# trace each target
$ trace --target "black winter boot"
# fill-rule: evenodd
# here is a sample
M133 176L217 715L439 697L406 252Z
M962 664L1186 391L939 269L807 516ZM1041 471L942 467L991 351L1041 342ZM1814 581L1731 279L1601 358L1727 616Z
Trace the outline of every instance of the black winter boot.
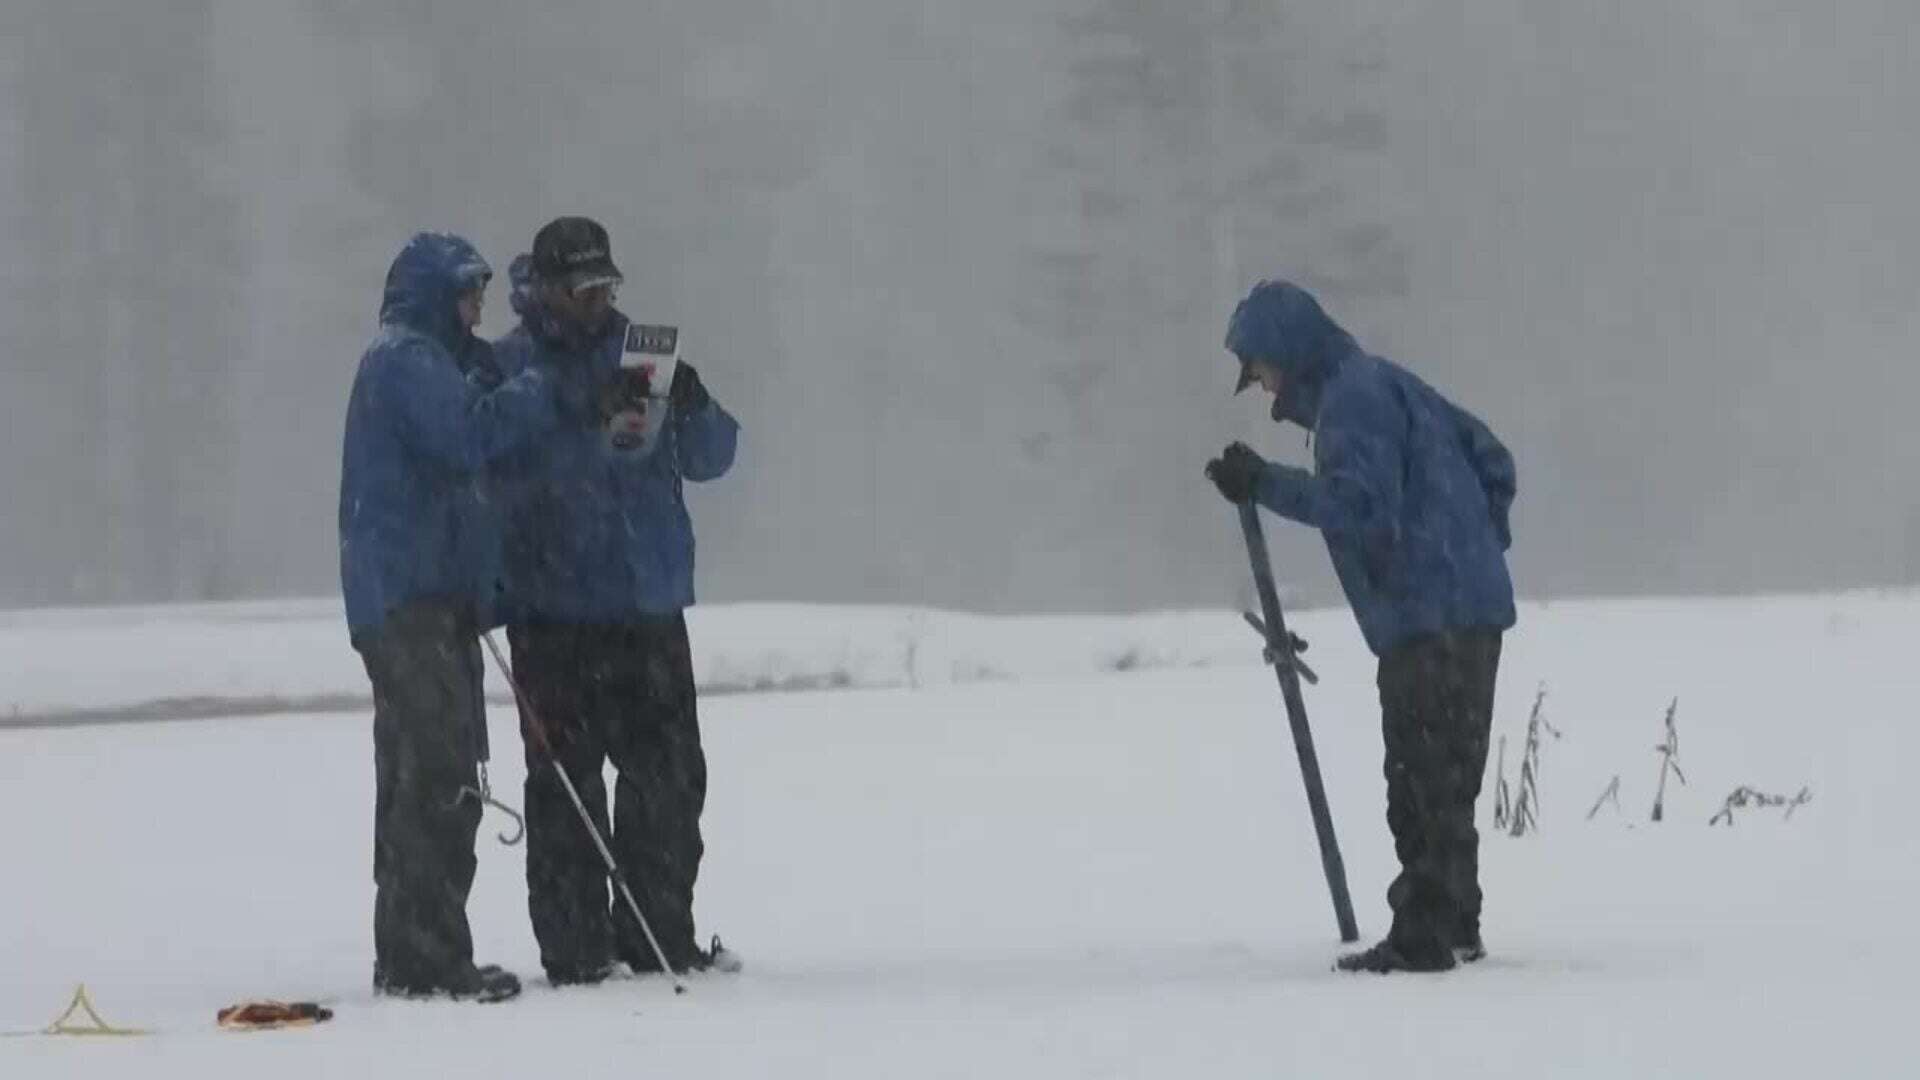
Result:
M373 985L377 993L388 996L419 1000L439 998L486 1003L505 1001L519 995L522 988L518 977L494 964L481 967L469 965L450 973L428 979L396 977L376 968Z
M1367 972L1381 974L1404 972L1430 973L1450 970L1456 966L1455 954L1449 949L1444 948L1428 951L1404 952L1389 940L1384 939L1370 948L1340 957L1336 963L1336 970L1348 972Z
M578 968L548 968L547 973L550 984L556 987L597 985L603 982L615 972L615 963L611 959L607 959Z

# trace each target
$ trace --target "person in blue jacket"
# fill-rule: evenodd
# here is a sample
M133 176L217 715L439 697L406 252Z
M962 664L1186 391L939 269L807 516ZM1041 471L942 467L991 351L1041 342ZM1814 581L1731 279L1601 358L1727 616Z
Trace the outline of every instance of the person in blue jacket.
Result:
M493 368L488 345L474 336L492 270L467 241L448 234L420 233L409 240L387 273L377 336L360 359L347 410L339 509L341 576L350 635L371 680L375 705L375 988L385 994L499 1000L519 993L516 976L495 966L475 966L465 906L475 873L474 840L481 811L474 784L486 751L478 633L497 597L498 542L488 523L480 485L487 464L552 430L566 413L561 384L538 367L503 382Z
M1390 828L1402 870L1387 892L1393 924L1384 941L1338 962L1343 971L1436 971L1484 956L1474 806L1484 776L1502 634L1516 622L1513 592L1505 555L1511 543L1510 512L1516 493L1515 460L1484 424L1399 365L1365 352L1304 288L1273 280L1257 285L1232 313L1225 344L1240 366L1235 393L1256 384L1273 397L1272 419L1297 423L1313 433L1313 471L1267 461L1241 442L1208 464L1207 474L1230 502L1253 500L1273 513L1320 530L1367 644L1378 659Z
M538 230L531 253L514 262L514 303L522 322L494 345L506 375L547 364L584 394L601 387L596 414L509 458L496 473L506 506L505 562L511 609L508 630L515 670L526 698L522 719L528 778L525 790L529 911L546 973L555 985L598 983L621 961L637 971L658 970L660 964L622 900L611 892L606 868L545 756L550 747L596 820L672 970L732 967L738 958L697 943L692 902L703 846L699 825L707 786L685 609L694 602L694 538L682 485L718 479L732 467L740 425L711 396L693 366L679 362L669 387L640 386L620 365L629 343L629 320L612 305L621 280L604 227L585 217L561 217ZM655 438L639 438L632 423L651 409L665 413ZM610 759L617 774L610 820L602 765Z

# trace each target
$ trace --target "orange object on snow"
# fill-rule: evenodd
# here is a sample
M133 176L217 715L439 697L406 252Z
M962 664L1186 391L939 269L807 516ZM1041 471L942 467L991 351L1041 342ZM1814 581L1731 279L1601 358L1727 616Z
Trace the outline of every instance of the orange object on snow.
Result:
M231 1030L263 1030L297 1026L309 1026L332 1019L332 1010L311 1002L250 1001L220 1009L217 1014L218 1026Z

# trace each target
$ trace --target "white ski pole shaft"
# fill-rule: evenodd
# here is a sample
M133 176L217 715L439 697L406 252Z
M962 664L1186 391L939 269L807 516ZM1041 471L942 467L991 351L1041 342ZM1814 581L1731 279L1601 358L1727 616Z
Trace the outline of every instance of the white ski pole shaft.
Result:
M685 986L673 971L654 933L639 906L598 827L583 802L571 778L553 752L545 734L545 729L522 692L507 660L489 631L482 634L483 639L509 686L519 707L527 717L542 751L558 776L585 829L591 838L628 908L640 927L662 971L671 979L674 993L685 994Z

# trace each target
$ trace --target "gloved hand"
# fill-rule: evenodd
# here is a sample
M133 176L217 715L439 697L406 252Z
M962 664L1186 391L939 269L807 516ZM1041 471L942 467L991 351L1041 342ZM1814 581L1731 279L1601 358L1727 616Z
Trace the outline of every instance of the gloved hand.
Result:
M1257 453L1240 441L1225 448L1221 456L1209 462L1206 468L1206 475L1227 500L1234 503L1246 502L1252 498L1261 477L1267 468L1267 462Z
M599 406L601 422L607 431L610 444L616 450L634 450L645 444L648 425L647 418L648 410L655 407L649 399L648 373L638 369L619 369L610 375L601 387Z
M496 362L492 345L479 337L470 334L457 358L459 366L469 383L482 392L490 392L500 386L505 379Z
M682 360L676 367L669 393L671 405L675 413L684 416L704 409L711 400L710 396L694 367Z
M599 410L603 421L624 412L644 410L650 390L647 371L639 369L620 368L614 371L601 386L599 392Z

